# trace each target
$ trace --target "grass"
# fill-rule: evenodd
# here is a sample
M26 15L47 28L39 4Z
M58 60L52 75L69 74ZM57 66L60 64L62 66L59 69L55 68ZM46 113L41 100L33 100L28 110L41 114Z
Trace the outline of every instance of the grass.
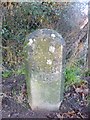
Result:
M77 83L81 82L80 75L81 77L81 72L79 68L75 66L70 66L72 67L67 67L64 74L65 76L65 87L69 87L69 86L74 84Z
M2 72L2 76L3 78L7 78L11 76L12 75L12 71L10 70L6 70Z
M22 75L23 74L24 75L26 71L25 69L25 65L22 65L20 68L15 70L14 73L17 75Z
M8 78L14 74L16 75L20 75L24 74L24 76L26 72L25 68L25 64L24 64L19 67L17 68L19 69L13 70L4 70L2 73L2 77L4 78Z

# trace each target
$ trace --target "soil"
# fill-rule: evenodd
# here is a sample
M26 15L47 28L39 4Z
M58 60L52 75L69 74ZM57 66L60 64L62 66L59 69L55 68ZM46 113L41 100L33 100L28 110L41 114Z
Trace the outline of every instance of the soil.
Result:
M78 118L82 119L90 117L88 116L90 112L90 108L88 104L88 95L87 91L88 91L90 87L87 83L86 78L85 82L81 83L79 86L75 85L69 87L67 91L65 91L64 96L64 100L63 100L59 110L55 112L56 111L51 112L45 111L35 111L31 110L31 108L28 103L27 98L26 85L25 80L25 76L23 75L18 75L16 76L14 75L10 77L2 80L2 92L3 90L2 99L2 118L43 118L52 119L52 120L56 118L56 119L63 118ZM88 79L90 82L90 77Z

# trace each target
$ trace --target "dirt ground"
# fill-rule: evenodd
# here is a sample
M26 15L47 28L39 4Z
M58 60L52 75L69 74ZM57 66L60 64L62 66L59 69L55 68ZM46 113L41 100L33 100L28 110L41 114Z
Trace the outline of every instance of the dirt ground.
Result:
M90 108L88 104L88 92L90 88L90 84L86 83L90 81L90 78L88 78L82 83L78 86L76 85L70 86L70 88L66 91L65 91L64 95L64 99L61 105L59 110L55 112L42 111L32 111L29 105L27 100L27 96L25 80L25 76L24 75L20 75L16 76L14 75L9 78L5 79L2 80L2 88L3 92L2 97L3 95L2 102L2 118L44 118L51 119L68 118L78 118L82 119L90 117L88 116L90 112Z

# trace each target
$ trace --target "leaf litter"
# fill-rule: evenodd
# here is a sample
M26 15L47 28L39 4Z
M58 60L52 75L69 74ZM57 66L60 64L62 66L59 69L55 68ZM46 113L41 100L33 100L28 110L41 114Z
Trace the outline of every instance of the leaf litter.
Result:
M2 86L3 86L3 92L2 97L3 95L2 104L2 116L6 118L16 118L14 117L21 118L19 117L24 118L44 118L44 117L48 119L54 119L73 118L82 118L80 119L88 118L89 112L88 99L89 91L88 82L86 81L79 84L75 84L69 87L67 91L64 92L64 98L59 109L59 111L53 112L48 112L46 111L41 113L39 112L35 112L31 110L31 108L28 103L27 98L27 92L25 80L25 76L24 75L20 75L18 76L14 76L5 80L4 78ZM22 82L19 81L22 80ZM20 92L17 92L18 91Z

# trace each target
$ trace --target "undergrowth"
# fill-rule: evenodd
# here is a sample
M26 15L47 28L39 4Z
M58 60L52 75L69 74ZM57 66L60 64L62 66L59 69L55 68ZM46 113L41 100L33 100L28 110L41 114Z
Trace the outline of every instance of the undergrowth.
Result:
M81 78L80 80L81 75L81 71L79 67L73 66L69 66L71 67L66 67L65 74L64 72L65 80L65 86L66 88L69 87L69 86L74 84L77 83L81 82Z

